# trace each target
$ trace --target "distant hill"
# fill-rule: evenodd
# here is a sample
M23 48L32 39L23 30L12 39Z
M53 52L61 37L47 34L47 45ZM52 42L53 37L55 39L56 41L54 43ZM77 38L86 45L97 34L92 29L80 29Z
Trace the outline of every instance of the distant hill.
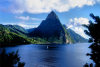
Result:
M9 29L5 27L5 25L0 24L0 46L4 46L8 45L6 46L13 45L25 44L29 44L30 42L24 37L17 34L13 32L9 32L11 31Z
M61 23L58 17L55 13L55 12L52 11L50 14L49 13L47 17L45 21L44 19L39 26L35 29L33 29L35 30L31 32L30 35L34 37L38 37L43 38L47 40L51 43L72 43L72 39L71 38L68 34L68 33L65 32L64 28Z
M28 33L32 33L30 32L34 31L35 28L29 28L31 29L26 29Z
M28 31L22 27L18 25L5 25L5 27L9 29L10 32L13 32L20 35L27 35L28 33Z
M26 44L44 44L49 42L45 40L37 37L38 38L29 37L28 35L28 31L23 28L23 27L16 25L4 25L0 24L0 47L5 46L12 46Z
M81 43L88 42L88 39L86 39L73 31L74 30L69 29L68 30L66 25L63 25L66 29L70 35L72 39L73 39L75 43Z

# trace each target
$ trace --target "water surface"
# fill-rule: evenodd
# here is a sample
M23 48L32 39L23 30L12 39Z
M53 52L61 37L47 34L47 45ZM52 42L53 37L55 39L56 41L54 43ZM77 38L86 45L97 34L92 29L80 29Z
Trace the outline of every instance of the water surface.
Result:
M56 45L49 46L45 45L37 45L33 44L29 45L24 45L12 47L6 47L7 54L8 53L14 51L20 50L19 51L19 56L21 57L21 61L25 62L25 67L83 67L83 66L87 61L87 63L91 63L92 62L89 58L89 56L86 56L86 53L90 53L90 49L88 48L90 44L88 43L82 43L78 44L72 44L66 45L68 44ZM2 49L1 47L0 49Z

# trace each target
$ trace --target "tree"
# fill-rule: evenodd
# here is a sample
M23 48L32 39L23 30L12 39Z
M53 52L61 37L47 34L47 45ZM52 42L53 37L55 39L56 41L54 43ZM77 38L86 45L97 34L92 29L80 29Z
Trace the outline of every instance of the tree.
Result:
M100 29L99 31L100 27L100 17L99 16L95 16L92 14L89 15L95 20L94 22L90 21L89 20L89 25L83 25L89 30L85 30L85 33L91 37L89 41L93 42L100 43Z
M94 19L94 22L90 21L89 20L89 25L83 25L89 30L85 30L85 33L91 37L89 40L89 42L92 42L92 45L90 47L92 51L91 50L91 54L86 54L90 56L90 60L91 58L95 63L95 67L100 67L100 17L99 16L95 16L92 14L89 15ZM85 67L93 67L93 65L91 65L91 64L87 66L87 65L86 63Z
M1 53L0 54L0 67L24 67L25 63L24 62L20 62L20 58L18 54L18 50L15 54L14 52L10 53L7 54L5 50L3 49Z

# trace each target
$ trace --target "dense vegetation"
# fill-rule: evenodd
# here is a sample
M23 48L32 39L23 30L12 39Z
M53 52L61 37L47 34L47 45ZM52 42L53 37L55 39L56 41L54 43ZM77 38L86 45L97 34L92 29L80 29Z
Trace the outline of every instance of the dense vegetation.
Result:
M99 16L95 16L92 14L89 15L95 20L94 22L90 21L89 23L91 24L87 25L83 25L89 30L85 30L85 33L91 37L89 41L90 42L92 42L91 47L90 45L91 50L92 50L90 54L86 54L90 56L90 60L91 58L95 63L94 67L95 66L96 67L100 67L100 17ZM85 67L93 67L93 66L92 62L91 64L86 64Z
M0 25L0 43L1 47L3 45L10 45L17 44L15 45L20 44L29 44L30 42L28 40L21 36L13 32L10 32L8 28L7 29L4 25Z
M17 34L22 35L24 36L28 34L28 31L22 27L17 25L5 25L5 27L9 29L10 32L13 32Z
M10 28L8 28L4 25L0 24L0 46L11 46L23 44L31 44L32 43L37 44L41 44L47 41L43 40L45 39L36 38L32 38L26 37L28 36L24 34L23 36L23 34L21 35L20 31L19 34L20 32L20 36L18 33L14 33L19 31L13 30L15 31L13 32L8 29Z

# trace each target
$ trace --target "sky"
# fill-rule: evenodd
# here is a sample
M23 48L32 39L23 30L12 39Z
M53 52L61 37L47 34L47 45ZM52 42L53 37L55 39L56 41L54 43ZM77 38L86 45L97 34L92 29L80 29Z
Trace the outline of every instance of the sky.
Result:
M85 25L89 24L88 21L91 20L93 21L91 17L89 16L91 12L92 13L96 16L100 16L100 0L0 0L0 24L2 24L7 25L5 24L19 25L27 29L29 28L33 28L39 26L39 25L43 19L44 21L45 19L49 13L53 10L58 16L62 24L65 24L68 28L66 29L71 29L82 36L86 38L88 38L87 34L86 36L84 32L85 29L87 29L83 27L82 24L87 24Z

